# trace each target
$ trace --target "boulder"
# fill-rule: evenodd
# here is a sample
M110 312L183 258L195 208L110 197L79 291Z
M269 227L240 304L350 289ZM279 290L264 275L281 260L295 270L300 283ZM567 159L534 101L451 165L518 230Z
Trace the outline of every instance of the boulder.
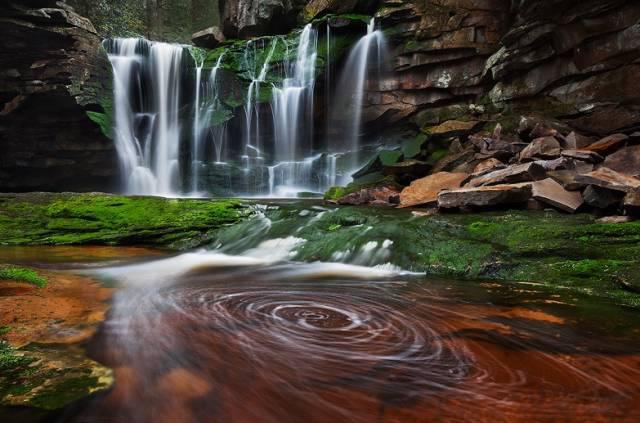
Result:
M607 157L602 165L606 167L620 173L632 176L640 176L640 145L636 145L624 148L623 148Z
M571 191L577 191L581 190L585 188L585 184L577 181L576 178L579 173L575 170L558 170L556 171L551 171L547 172L547 176L553 179L561 185L562 185L564 189Z
M474 187L523 182L543 179L546 175L545 169L537 163L526 163L524 164L513 165L503 169L497 170L472 179L465 186Z
M512 157L522 151L528 144L520 141L503 139L497 139L473 135L469 137L470 142L478 151L477 158L484 160L484 159L495 158L500 160L507 161Z
M580 192L566 190L557 182L550 178L548 178L543 180L534 182L532 188L532 198L550 205L561 210L571 213L575 213L584 202Z
M430 135L444 138L451 137L468 135L474 132L483 123L476 121L468 121L448 120L436 126L423 129L423 131Z
M367 204L380 205L388 205L386 206L397 205L399 202L399 196L400 192L395 187L383 186L378 186L376 187L371 187L363 188L358 191L349 194L339 199L336 203L343 205L363 205Z
M536 159L553 159L559 157L561 153L561 149L559 141L554 137L548 136L546 137L534 139L529 145L520 152L519 157L520 161L532 161Z
M439 192L446 189L459 188L468 175L464 173L458 173L440 172L414 181L400 193L400 207L425 206L431 206L436 205Z
M532 193L532 183L520 183L522 184L499 185L470 188L461 188L441 192L438 196L438 207L442 209L477 208L487 208L506 205L525 205L531 197Z
M573 167L573 161L567 158L563 157L559 157L559 158L551 160L537 160L533 163L540 166L547 171L564 170L568 168Z
M486 160L485 160L480 163L474 168L473 173L474 176L479 176L490 172L490 171L507 168L505 164L499 160L495 158L491 158Z
M596 141L592 138L588 137L582 135L575 132L571 132L565 139L565 145L562 147L569 149L581 149L590 145Z
M607 154L612 152L622 147L626 142L629 138L626 134L613 134L598 141L590 145L583 148L583 149L595 152L601 154Z
M599 209L603 209L603 210L611 208L620 204L625 194L620 192L592 185L589 185L583 193L584 202L590 206Z
M218 27L214 26L195 33L192 36L192 41L195 46L208 49L212 49L216 47L221 43L225 41L225 38L221 30Z
M633 216L640 216L640 190L635 192L631 192L627 194L624 198L623 203L623 208L626 215Z
M575 178L579 182L586 184L623 192L631 192L640 189L640 179L622 174L605 167L603 167L588 173L579 175Z
M563 150L561 154L565 157L573 159L590 163L600 163L605 159L601 155L593 151L587 150L570 149L568 150Z

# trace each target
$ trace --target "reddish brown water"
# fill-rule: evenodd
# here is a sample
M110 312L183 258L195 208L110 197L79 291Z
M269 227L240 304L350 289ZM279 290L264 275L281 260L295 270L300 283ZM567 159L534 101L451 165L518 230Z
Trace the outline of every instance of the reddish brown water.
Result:
M375 422L473 421L501 422L560 421L640 421L640 320L636 312L605 305L597 300L559 296L527 285L500 285L423 279L356 281L343 275L317 281L291 264L259 268L201 269L184 276L152 284L133 285L117 293L109 319L90 347L93 357L115 369L116 384L113 390L68 410L64 420L88 422Z

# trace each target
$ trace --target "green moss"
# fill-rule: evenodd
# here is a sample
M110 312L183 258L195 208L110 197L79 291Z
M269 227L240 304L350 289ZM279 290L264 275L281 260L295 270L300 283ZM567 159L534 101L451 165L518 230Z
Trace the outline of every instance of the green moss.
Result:
M83 244L114 245L146 245L176 249L192 247L206 243L222 225L238 222L247 214L238 200L223 200L169 199L155 197L129 197L101 194L54 194L32 193L34 194L0 195L0 245L60 245Z
M2 336L8 334L10 331L11 333L12 328L9 326L3 325L5 326L0 326L0 336Z
M79 398L89 395L94 387L99 383L99 378L88 375L73 378L65 380L51 388L46 388L39 392L29 400L29 405L43 409L50 410L54 410L59 408L63 405L71 402Z
M35 270L27 268L22 267L10 266L5 267L0 267L0 280L9 280L19 282L23 282L31 284L36 286L42 288L47 285L47 280L43 277L38 274Z
M343 187L337 186L329 188L324 195L324 199L330 201L336 201L346 195L346 189Z

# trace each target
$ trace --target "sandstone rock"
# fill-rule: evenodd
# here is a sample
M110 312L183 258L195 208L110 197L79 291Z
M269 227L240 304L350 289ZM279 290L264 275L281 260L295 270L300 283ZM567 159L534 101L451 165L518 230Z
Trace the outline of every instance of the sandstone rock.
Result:
M195 33L192 36L192 41L195 46L203 48L212 49L219 45L221 43L225 41L225 38L221 30L218 27L214 26Z
M547 172L547 176L553 179L561 185L568 191L577 191L582 190L586 185L575 180L578 174L575 170L559 170L557 171L551 171Z
M409 207L421 205L431 206L436 204L439 192L446 189L459 188L468 175L463 173L458 173L441 172L413 181L410 186L405 188L400 194L400 207Z
M565 138L566 144L562 147L569 149L581 149L592 144L597 141L592 138L584 136L573 131Z
M503 169L507 166L499 160L495 158L491 158L486 160L485 160L480 163L474 168L473 173L474 176L479 176L487 173L493 170Z
M483 208L507 205L524 205L531 198L532 190L532 183L523 183L521 184L488 186L472 188L463 188L445 191L441 192L438 196L438 207L442 209L473 208Z
M537 160L533 163L540 166L547 171L565 170L569 168L569 167L573 167L573 163L571 160L564 157L560 157L552 160Z
M537 159L553 159L559 157L561 153L561 149L560 144L555 137L548 136L546 137L534 139L527 147L520 152L519 157L520 161L531 161Z
M640 216L640 191L634 191L636 192L631 192L626 195L623 202L623 207L626 214L632 216Z
M640 189L640 179L619 173L605 167L603 167L593 171L576 177L577 181L585 184L594 185L603 188L624 192L631 192Z
M613 207L619 205L624 197L624 193L592 185L589 185L583 193L583 196L585 203L592 207L599 209L608 209Z
M467 135L471 133L482 124L482 122L474 121L466 121L450 120L433 127L424 128L423 131L433 136L439 136L444 138L449 137L460 136Z
M522 151L528 144L523 142L514 141L505 139L496 139L473 135L468 138L474 146L479 152L478 157L482 159L496 158L503 161L507 161L516 154Z
M603 166L620 173L632 176L640 176L640 145L637 145L624 148L606 157Z
M629 137L623 134L613 134L598 141L588 146L584 147L584 150L592 151L601 154L607 154L612 152L622 147Z
M605 159L601 155L593 151L587 150L582 150L570 149L568 150L563 150L561 154L564 157L572 158L573 159L590 163L600 163Z
M337 202L342 205L363 205L367 204L380 205L388 205L386 206L397 205L399 202L399 197L400 191L393 187L384 186L380 187L372 187L364 188L356 192L347 195L339 199Z
M545 169L537 163L527 163L525 164L513 165L503 169L497 170L472 179L464 186L474 187L503 184L532 181L543 179L546 175Z
M565 190L560 184L551 178L548 178L543 180L534 182L532 189L532 197L535 199L567 212L574 213L578 210L583 203L583 199L580 192L570 191Z

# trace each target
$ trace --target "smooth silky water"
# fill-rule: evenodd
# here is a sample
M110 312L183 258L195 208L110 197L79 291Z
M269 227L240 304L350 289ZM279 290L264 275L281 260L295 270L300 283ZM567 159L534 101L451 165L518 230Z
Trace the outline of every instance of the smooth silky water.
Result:
M444 280L407 272L395 266L402 240L383 239L391 232L383 228L352 227L359 235L332 252L304 255L311 229L339 212L316 203L296 201L255 207L256 218L220 231L218 241L205 249L161 258L122 249L122 254L111 251L90 267L80 249L53 249L48 265L90 274L118 287L108 318L88 346L89 356L114 369L116 383L112 390L74 404L58 416L64 421L175 422L203 421L264 422L303 421L317 422L480 421L637 420L640 416L640 319L637 312L610 305L603 300L554 291L534 284ZM31 263L34 257L46 257L42 250L6 251L2 254ZM122 263L122 255L131 255L131 264ZM117 258L117 262L104 262L105 257Z

